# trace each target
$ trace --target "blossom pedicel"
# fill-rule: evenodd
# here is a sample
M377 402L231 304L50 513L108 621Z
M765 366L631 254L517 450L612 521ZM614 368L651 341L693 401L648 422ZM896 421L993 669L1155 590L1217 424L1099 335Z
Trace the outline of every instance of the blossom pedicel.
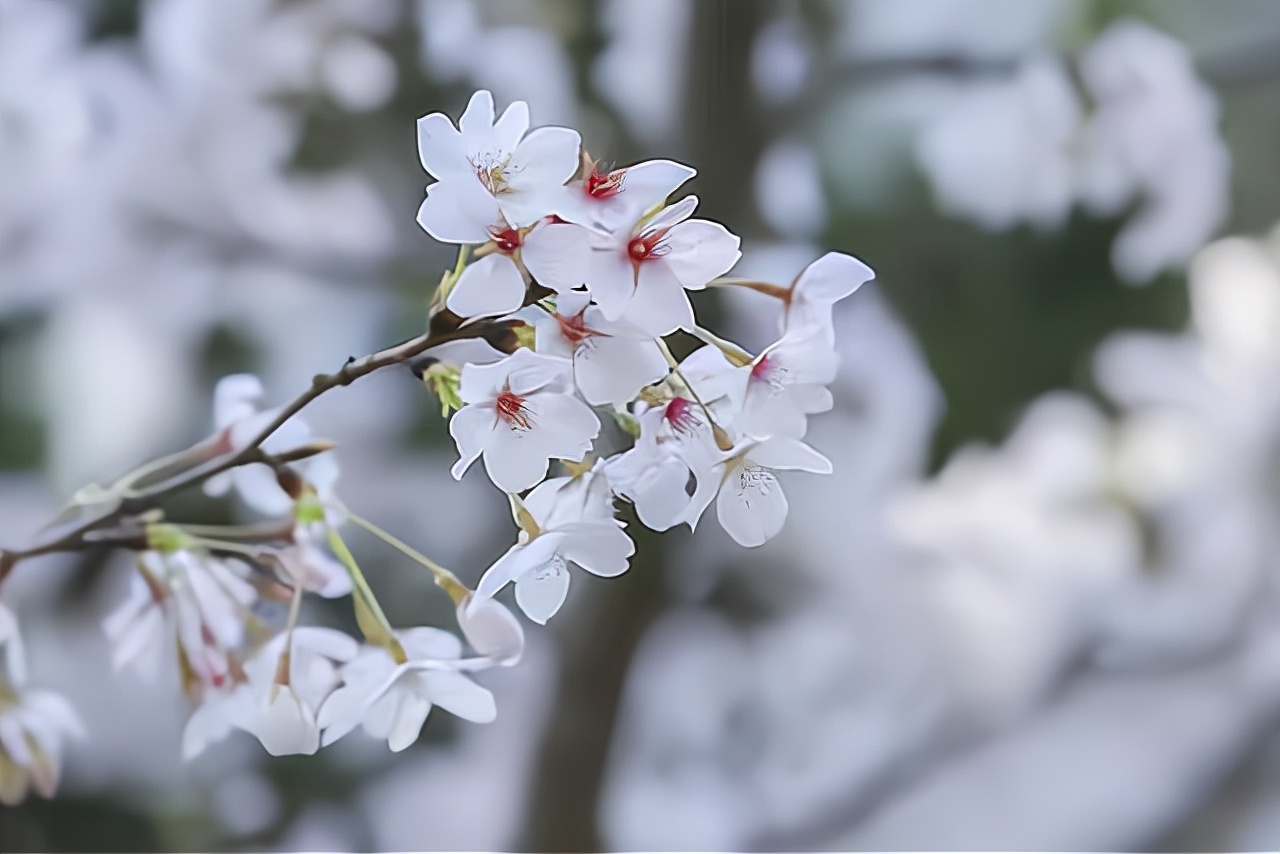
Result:
M114 666L152 677L171 666L196 707L183 737L183 756L194 757L236 729L253 734L271 754L309 754L359 728L399 752L414 742L433 705L476 723L497 715L493 694L470 680L473 671L519 663L525 639L519 620L493 597L510 584L519 610L538 624L553 618L566 600L572 566L606 578L625 572L636 549L617 514L617 499L631 502L641 523L660 531L684 523L693 529L713 501L723 530L743 546L761 546L781 530L788 510L779 472L830 473L830 462L803 441L810 416L831 409L836 357L831 307L874 276L869 267L851 256L830 252L803 270L789 287L722 278L740 258L739 239L718 223L693 218L697 197L670 198L696 172L677 162L657 160L605 171L582 150L578 133L564 128L529 129L528 107L515 102L496 118L491 94L475 93L457 125L439 112L418 120L422 167L433 177L417 221L435 239L460 245L458 264L441 281L425 336L346 364L284 408L260 411L263 386L251 375L227 376L217 388L214 436L189 450L144 466L108 489L89 487L72 505L90 517L53 540L22 552L0 552L0 578L22 558L104 542L134 550L136 570L126 598L104 622ZM518 531L514 544L482 574L474 590L425 555L352 512L339 498L330 447L294 416L320 394L395 364L410 364L439 397L460 456L451 473L460 479L477 460L510 501ZM17 803L31 787L47 797L54 790L62 739L82 732L78 719L60 697L26 690L16 619L0 606L0 643L6 654L0 674L0 802ZM436 627L394 628L343 539L342 530L355 524L425 566L454 603L462 639ZM778 300L779 341L755 355L699 326L689 294L712 285L738 285ZM153 499L198 484L213 497L230 492L271 520L238 527L164 521ZM307 593L332 598L350 595L363 642L336 630L300 624Z

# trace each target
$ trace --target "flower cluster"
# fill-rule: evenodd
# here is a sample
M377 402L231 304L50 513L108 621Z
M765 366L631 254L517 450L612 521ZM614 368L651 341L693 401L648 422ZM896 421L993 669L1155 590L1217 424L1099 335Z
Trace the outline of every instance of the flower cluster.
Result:
M523 331L513 352L453 363L460 406L449 425L459 453L456 478L480 458L493 483L512 497L520 539L482 576L477 593L487 598L514 583L517 603L529 618L543 624L563 605L573 564L602 577L623 573L634 548L615 515L614 497L631 501L642 523L661 531L682 523L693 528L713 501L723 529L744 546L760 546L780 531L788 509L777 475L785 469L827 474L831 464L803 441L809 415L829 410L836 362L831 306L874 276L869 268L851 256L832 253L812 264L788 287L721 279L740 258L739 239L718 223L694 218L697 196L670 199L696 172L685 165L660 159L605 172L583 151L577 133L558 127L530 131L526 106L516 102L496 118L491 95L482 91L473 96L457 127L443 114L431 114L418 122L421 163L434 178L417 217L424 230L440 240L473 248L476 259L445 279L443 305L462 327L488 318L508 319ZM757 356L700 328L688 294L713 284L737 284L765 292L781 301L780 339ZM608 454L601 414L635 437L634 447ZM671 348L681 337L704 344L677 362ZM562 461L569 476L544 480L553 460Z
M831 308L874 275L865 264L847 255L828 253L784 286L724 277L740 258L739 239L718 223L696 218L697 197L671 198L696 172L666 159L605 171L584 152L577 132L553 127L530 131L527 105L517 102L496 117L491 94L476 92L457 125L440 113L418 121L421 163L433 177L417 221L433 238L459 246L458 264L440 281L425 336L352 362L284 408L261 410L263 387L252 375L227 376L215 390L214 435L187 451L144 466L110 487L85 489L71 508L90 520L28 555L105 541L133 550L135 568L126 597L104 621L114 665L152 679L167 666L196 707L183 733L183 755L190 759L235 730L251 733L270 754L309 754L359 728L398 751L412 745L433 705L476 723L497 716L493 694L471 679L474 672L519 663L525 645L521 622L494 596L511 584L518 609L537 624L548 621L566 602L572 566L606 578L625 572L636 549L618 513L618 499L632 503L640 522L658 531L697 523L713 502L722 528L742 546L759 546L780 532L788 510L779 472L829 473L830 461L804 442L809 416L829 409L837 361ZM451 473L459 479L480 459L490 480L509 497L518 532L515 543L469 587L448 570L356 514L339 499L331 443L315 437L296 414L318 395L382 367L408 363L440 398L459 457ZM341 534L355 524L422 564L453 601L461 637L435 627L392 626ZM16 695L0 681L0 788L7 802L21 798L31 780L42 793L50 791L62 734L79 732L71 710L41 694ZM745 287L779 303L779 340L755 355L699 326L689 294L713 285ZM268 520L239 526L172 523L145 499L199 483L211 497L231 493ZM351 599L362 639L309 621L302 607L307 596ZM16 624L0 610L0 642L16 650Z

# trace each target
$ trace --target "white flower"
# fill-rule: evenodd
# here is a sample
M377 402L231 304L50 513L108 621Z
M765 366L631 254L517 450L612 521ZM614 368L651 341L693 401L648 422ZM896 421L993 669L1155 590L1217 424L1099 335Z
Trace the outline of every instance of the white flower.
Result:
M315 713L339 683L338 669L333 662L347 663L357 656L360 646L352 636L334 630L316 627L297 627L292 634L292 643L288 653L286 674L280 674L280 661L289 634L283 633L260 649L244 666L248 681L242 688L242 702L235 708L234 724L257 737L270 755L311 754L320 748L320 731ZM282 675L287 677L286 683L279 682Z
M835 378L839 356L817 326L795 326L748 365L734 366L717 347L707 346L693 352L682 364L682 372L696 387L704 401L709 402L726 395L734 405L733 426L742 434L761 438L778 435L802 439L807 429L807 416L830 410L834 401L826 386Z
M483 243L490 238L490 227L503 220L520 229L552 213L564 183L578 170L580 137L575 131L556 127L540 128L526 135L529 123L528 108L524 102L513 102L495 123L492 94L482 90L474 94L456 129L446 115L436 112L418 120L418 143L422 166L439 181L431 185L418 213L418 223L436 239L449 243Z
M574 383L586 401L593 405L624 404L632 400L640 389L664 378L670 370L652 336L624 321L608 321L597 306L589 303L589 295L580 291L568 291L558 297L555 313L538 312L534 319L537 352L572 359Z
M45 798L52 797L56 790L60 770L62 742L66 736L84 738L83 726L70 704L60 695L46 691L21 689L26 679L25 664L18 624L15 616L0 602L0 647L4 653L0 675L0 804L13 807L22 802L32 787Z
M640 434L633 449L609 459L605 469L611 486L615 492L633 503L641 521L652 530L663 531L683 522L696 526L697 515L690 517L688 511L692 496L688 490L690 482L699 483L708 478L717 478L714 467L721 457L706 419L692 400L677 396L664 405L647 409L639 415Z
M731 268L739 260L739 239L715 222L689 219L698 203L692 195L650 216L591 230L570 224L549 224L537 252L526 250L523 257L531 273L544 285L562 292L585 283L606 320L623 319L652 336L665 335L679 328L692 328L695 319L685 289L699 289ZM588 240L592 251L582 255L581 246Z
M264 393L260 380L251 374L235 374L222 378L215 389L214 410L215 429L220 435L227 454L242 450L275 419L280 409L259 410ZM216 497L224 495L233 489L247 505L267 515L276 516L287 514L293 508L293 500L279 485L275 472L268 465L257 463L238 467L210 478L203 484L206 494ZM281 453L301 447L312 438L310 428L300 419L293 417L261 444L267 453ZM330 455L319 455L296 464L304 478L324 494L330 492L338 474L336 463Z
M590 172L564 186L562 200L554 212L563 220L591 228L608 230L636 222L644 213L662 204L667 197L696 174L696 170L682 164L667 160L653 160L606 172L599 171L596 163L589 164Z
M51 692L34 690L16 691L0 679L0 805L15 806L22 802L31 788L47 799L55 794L60 774L62 746L66 737L83 738L85 734L83 726L74 710L62 696Z
M571 362L521 349L500 362L486 366L466 365L461 374L460 395L465 404L451 419L450 430L461 456L451 471L458 480L482 453L488 474L497 487L513 494L533 486L545 475L551 458L581 461L601 428L599 420L589 407L568 392Z
M865 283L875 277L874 271L855 257L842 253L830 252L808 265L794 281L788 292L781 327L783 334L793 328L815 327L827 342L834 343L835 338L832 320L832 309L835 303L849 296Z
M714 468L717 478L700 480L689 507L689 521L692 525L715 497L717 505L717 516L724 530L740 545L751 547L759 546L771 539L781 530L788 512L788 504L775 472L782 470L797 470L828 475L832 470L830 461L805 443L789 437L775 437L762 440L745 439Z
M329 528L326 522L299 522L293 528L292 543L280 549L277 555L286 572L288 582L300 584L302 588L326 598L337 598L349 594L352 588L350 575L345 567L331 555L323 544L327 537Z
M365 646L353 660L341 669L342 685L329 696L319 710L318 723L323 731L322 744L329 745L361 724L371 737L387 740L391 750L397 752L406 748L416 740L433 704L471 722L486 723L496 719L496 707L491 693L473 682L459 670L467 665L461 658L461 643L452 635L429 626L397 631L396 636L409 659L398 665L389 652L379 647Z
M246 623L251 617L250 607L258 598L255 590L244 577L249 569L240 562L181 549L165 555L154 551L141 552L138 559L139 578L134 580L126 600L104 622L104 629L114 646L112 661L117 670L139 660L146 675L154 675L159 650L175 638L186 669L202 688L220 688L228 681L231 654L244 643Z
M522 657L525 641L523 629L513 614L502 604L492 599L478 597L473 593L469 593L458 602L456 613L459 626L470 645L479 653L500 666L514 666Z
M614 518L607 481L601 475L603 468L597 468L581 478L555 478L538 485L524 500L524 506L536 526L536 531L522 530L518 541L486 571L477 585L476 600L492 597L508 583L515 582L517 604L530 619L543 625L559 610L566 598L569 585L569 565L574 564L601 577L613 577L626 571L635 546Z

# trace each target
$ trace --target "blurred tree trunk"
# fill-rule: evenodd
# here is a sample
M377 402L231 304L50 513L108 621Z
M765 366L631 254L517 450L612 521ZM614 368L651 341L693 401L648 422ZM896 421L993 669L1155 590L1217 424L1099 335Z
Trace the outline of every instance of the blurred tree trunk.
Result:
M667 604L662 572L681 570L672 542L685 536L674 532L656 536L635 523L629 527L639 549L629 574L595 588L574 619L557 626L562 654L560 686L532 782L524 846L531 851L600 851L605 847L598 824L599 801L625 680L634 652L648 627ZM763 145L751 84L750 51L765 8L761 0L690 0L692 18L688 79L683 106L685 135L677 151L646 151L645 158L681 155L700 171L695 189L702 200L700 215L727 223L733 231L759 231L753 196L754 167Z

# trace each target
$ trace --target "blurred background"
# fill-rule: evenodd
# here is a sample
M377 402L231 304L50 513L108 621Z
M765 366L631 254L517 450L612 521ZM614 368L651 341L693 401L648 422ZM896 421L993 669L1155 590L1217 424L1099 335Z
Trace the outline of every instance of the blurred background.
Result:
M474 88L529 102L534 124L569 124L606 163L668 156L695 165L703 212L745 238L739 274L785 282L826 249L855 253L879 274L836 312L842 363L834 412L811 421L810 441L835 461L835 475L786 481L792 511L783 535L759 550L738 549L716 525L656 536L633 524L640 554L622 579L579 578L551 628L529 627L529 652L519 668L483 674L501 713L488 727L433 714L418 745L399 755L357 733L316 756L271 759L244 733L186 766L178 758L187 705L176 686L112 675L99 621L124 593L128 557L94 552L23 564L3 593L22 616L35 682L67 693L91 737L71 747L59 797L0 810L0 847L6 850L829 849L1274 850L1280 846L1280 235L1280 6L1272 0L538 0L235 0L0 0L0 544L22 545L78 490L205 435L218 376L251 369L279 402L348 358L421 332L432 287L453 259L413 222L428 179L417 161L414 119L433 110L457 116ZM447 473L455 454L435 403L408 372L385 372L321 400L307 420L338 443L345 502L473 581L513 538L505 500L479 473L455 484ZM419 568L356 533L350 539L396 625L452 625L448 603ZM758 348L774 333L774 305L719 292L698 297L705 324ZM196 493L167 508L177 518L230 522L245 510Z

